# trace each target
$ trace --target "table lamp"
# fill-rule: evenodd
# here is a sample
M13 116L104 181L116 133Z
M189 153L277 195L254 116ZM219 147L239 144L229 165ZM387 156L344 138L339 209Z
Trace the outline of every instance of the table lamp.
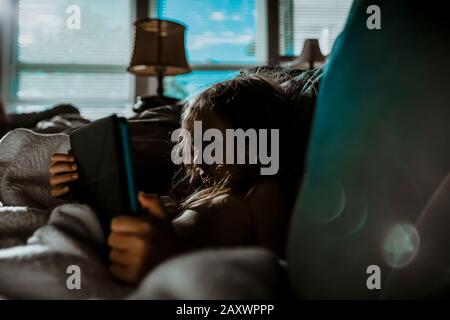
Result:
M312 70L318 63L322 64L325 60L326 57L321 52L318 39L306 39L304 43L303 49L300 55L294 62L291 66L293 68L304 69L306 68Z
M145 18L134 23L135 27L135 37L133 53L130 64L127 70L132 73L139 76L156 76L157 80L157 95L148 97L139 97L134 109L137 112L153 107L176 102L179 100L164 95L164 77L177 75L191 72L191 69L187 61L186 54L184 37L185 31L185 26L175 22L161 19Z

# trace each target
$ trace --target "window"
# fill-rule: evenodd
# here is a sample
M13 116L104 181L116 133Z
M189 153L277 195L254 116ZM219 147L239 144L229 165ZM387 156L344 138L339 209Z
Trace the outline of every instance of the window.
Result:
M239 71L237 70L195 70L188 74L181 75L174 77L166 77L164 81L165 89L165 93L169 96L181 99L194 95L209 87L210 85L233 78L238 75Z
M11 3L4 0L0 0L0 101L8 101L9 83L8 79L10 72L9 68L10 64L10 55L9 50L3 48L11 48L11 39L6 35L11 33L11 25L13 24L11 20Z
M318 38L323 55L327 55L331 52L332 46L336 38L342 30L348 15L353 0L280 0L280 55L285 56L296 56L301 53L305 39L312 38Z
M62 102L72 102L79 105L117 106L132 102L134 93L134 81L132 76L125 71L130 59L132 44L132 24L134 20L134 0L18 0L17 65L16 88L13 99L21 103L31 103L52 104ZM80 27L68 25L68 20L79 7Z
M82 111L92 107L88 117L97 117L112 112L117 112L133 103L135 94L135 77L125 71L131 55L136 7L143 4L149 4L153 16L177 21L186 25L186 44L188 59L193 69L193 73L165 78L166 95L182 99L217 82L229 79L237 75L240 69L254 65L267 63L269 53L274 61L279 58L276 50L269 52L268 43L280 43L279 57L300 55L305 38L319 38L323 53L328 54L347 17L352 0L269 0L63 0L8 0L9 4L14 4L18 23L13 32L15 39L10 41L16 44L11 65L8 72L12 77L7 86L3 86L3 91L8 90L8 99L16 104L16 111L31 111L57 103L70 102L82 107ZM80 29L69 28L66 23L71 13L67 10L72 5L80 9ZM275 11L279 11L279 32L268 33L266 29L273 23ZM279 10L267 10L278 6Z
M264 0L230 0L226 1L208 0L157 0L157 16L161 18L175 20L187 26L186 37L186 44L188 59L194 71L190 74L169 78L165 81L167 94L181 98L208 86L215 82L223 81L234 77L242 67L259 63L264 63L264 53L265 49L264 32L262 16ZM201 70L197 68L200 64Z

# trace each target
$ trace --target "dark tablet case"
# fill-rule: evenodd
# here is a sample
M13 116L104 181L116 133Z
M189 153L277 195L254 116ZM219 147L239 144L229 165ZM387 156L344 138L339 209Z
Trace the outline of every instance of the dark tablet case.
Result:
M79 178L74 184L74 192L78 201L89 204L96 212L105 231L109 231L111 219L119 214L136 215L138 212L137 191L135 186L129 135L128 134L128 125L126 119L113 115L108 117L95 121L75 131L70 135L71 151L75 158L78 166Z

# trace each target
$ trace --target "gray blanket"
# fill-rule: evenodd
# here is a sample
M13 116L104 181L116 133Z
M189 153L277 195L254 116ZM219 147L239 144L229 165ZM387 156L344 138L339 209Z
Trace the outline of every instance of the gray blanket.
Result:
M88 206L75 203L65 203L50 196L48 168L51 154L55 152L66 152L69 147L68 137L64 134L46 135L38 134L26 129L18 129L6 135L0 142L0 219L0 295L9 298L46 298L55 299L86 298L117 298L125 296L131 289L120 285L109 277L106 263L100 258L99 249L104 243L104 235L95 214ZM67 273L68 266L77 265L81 271L81 290L68 290L67 280L71 273Z

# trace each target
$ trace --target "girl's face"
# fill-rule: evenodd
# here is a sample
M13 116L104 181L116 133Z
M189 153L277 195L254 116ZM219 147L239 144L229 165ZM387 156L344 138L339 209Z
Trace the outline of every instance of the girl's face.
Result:
M217 129L222 133L223 141L223 148L222 152L224 164L205 164L204 161L200 164L194 164L192 169L198 173L203 182L213 183L220 183L226 181L228 186L245 186L246 181L253 181L255 176L258 176L259 171L259 167L255 165L234 164L225 164L227 148L234 148L233 153L236 157L238 150L236 149L236 145L227 143L226 138L226 129L235 129L227 119L222 118L215 112L211 112L196 115L194 121L201 121L202 125L202 138L205 131L209 129ZM204 153L205 147L209 145L213 141L203 141L202 146L202 150L197 150L194 142L193 145L193 163L197 162L201 153L204 160ZM194 137L194 130L190 130L191 137Z
M223 137L225 137L226 129L232 128L230 123L220 117L214 112L205 112L205 113L197 115L193 121L201 121L202 125L202 138L205 131L209 129L217 129L221 131ZM208 176L209 177L213 177L217 175L220 175L220 171L223 170L224 165L218 164L212 164L210 165L202 163L197 166L199 172L202 177ZM207 145L212 142L207 141L202 143L202 150L198 150L194 144L193 149L193 158L195 164L196 161ZM191 136L194 137L194 132L191 132ZM223 150L223 155L225 155L225 150ZM224 142L224 148L225 146L225 140Z

